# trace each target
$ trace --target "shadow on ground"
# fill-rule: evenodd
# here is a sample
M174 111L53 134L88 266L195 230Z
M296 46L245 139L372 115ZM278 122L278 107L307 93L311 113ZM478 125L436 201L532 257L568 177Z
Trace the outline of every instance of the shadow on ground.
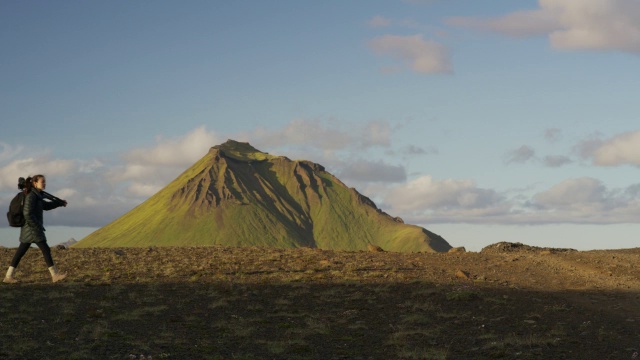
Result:
M442 254L337 253L314 250L241 250L208 248L176 251L157 249L91 249L56 251L53 256L72 274L62 283L50 285L40 253L32 250L21 266L22 284L0 286L0 359L390 359L632 359L640 343L639 293L627 280L623 289L605 289L601 286L576 290L526 288L512 280L480 274L480 270L470 264L461 276L457 265L482 263L488 274L499 266L532 267L531 263L502 255L461 254L454 257ZM0 249L1 261L9 262L13 249ZM571 280L569 273L559 273L560 279ZM548 284L557 284L559 279L548 279ZM527 273L538 274L533 267Z

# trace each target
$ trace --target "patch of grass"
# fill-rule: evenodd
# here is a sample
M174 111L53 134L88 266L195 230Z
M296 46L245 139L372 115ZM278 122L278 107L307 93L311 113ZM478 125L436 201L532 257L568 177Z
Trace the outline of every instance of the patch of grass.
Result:
M484 349L489 350L495 354L505 354L505 355L518 349L523 349L529 352L533 351L533 353L541 353L541 348L546 348L554 344L557 341L548 336L531 333L523 335L510 334L501 339L496 339L485 344Z
M229 307L230 303L228 299L224 297L221 297L212 302L207 305L207 308L210 309L214 310Z
M305 321L306 327L304 330L304 332L310 335L325 335L330 333L330 324L326 321L322 319L317 316L309 316Z
M480 293L475 289L470 287L457 287L446 293L446 299L454 301L469 301L481 298L480 297Z
M157 316L161 314L166 311L169 307L166 305L157 305L155 306L142 306L134 308L129 311L122 311L117 314L110 319L113 320L126 320L130 321L137 320L141 320L149 315L153 316Z
M269 352L270 353L275 355L290 354L294 354L303 355L312 351L307 342L301 339L293 339L289 340L259 341L259 343L264 344Z
M418 347L409 347L400 349L397 354L399 359L418 360L443 360L448 359L448 350L444 349L416 346Z
M548 310L554 312L564 312L569 311L571 310L569 306L566 304L553 304L553 305L545 307L545 310Z
M431 313L425 313L419 312L421 313L412 313L402 316L401 321L404 324L410 324L416 326L424 326L428 325L433 324L433 317Z

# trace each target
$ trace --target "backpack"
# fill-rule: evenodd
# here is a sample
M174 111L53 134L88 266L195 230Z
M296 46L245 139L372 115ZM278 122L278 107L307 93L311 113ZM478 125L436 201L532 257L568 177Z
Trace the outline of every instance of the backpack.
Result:
M8 224L12 227L21 227L25 224L25 220L24 216L23 211L25 196L24 192L20 192L11 200L9 210L7 213Z

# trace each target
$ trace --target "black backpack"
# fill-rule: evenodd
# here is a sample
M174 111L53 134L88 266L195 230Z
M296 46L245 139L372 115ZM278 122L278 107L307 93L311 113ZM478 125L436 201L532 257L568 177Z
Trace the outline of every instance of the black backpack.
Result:
M9 210L7 213L8 224L12 227L20 227L24 226L25 222L23 211L25 196L24 192L20 192L11 200Z

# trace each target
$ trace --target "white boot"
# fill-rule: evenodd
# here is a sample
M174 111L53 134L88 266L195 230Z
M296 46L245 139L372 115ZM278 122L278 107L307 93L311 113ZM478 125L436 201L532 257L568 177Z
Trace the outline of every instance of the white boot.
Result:
M53 266L48 268L51 274L52 280L54 283L62 280L68 275L61 273L58 271L56 266Z
M10 266L3 281L5 283L16 283L20 282L18 280L14 278L15 271L15 267L11 266Z

